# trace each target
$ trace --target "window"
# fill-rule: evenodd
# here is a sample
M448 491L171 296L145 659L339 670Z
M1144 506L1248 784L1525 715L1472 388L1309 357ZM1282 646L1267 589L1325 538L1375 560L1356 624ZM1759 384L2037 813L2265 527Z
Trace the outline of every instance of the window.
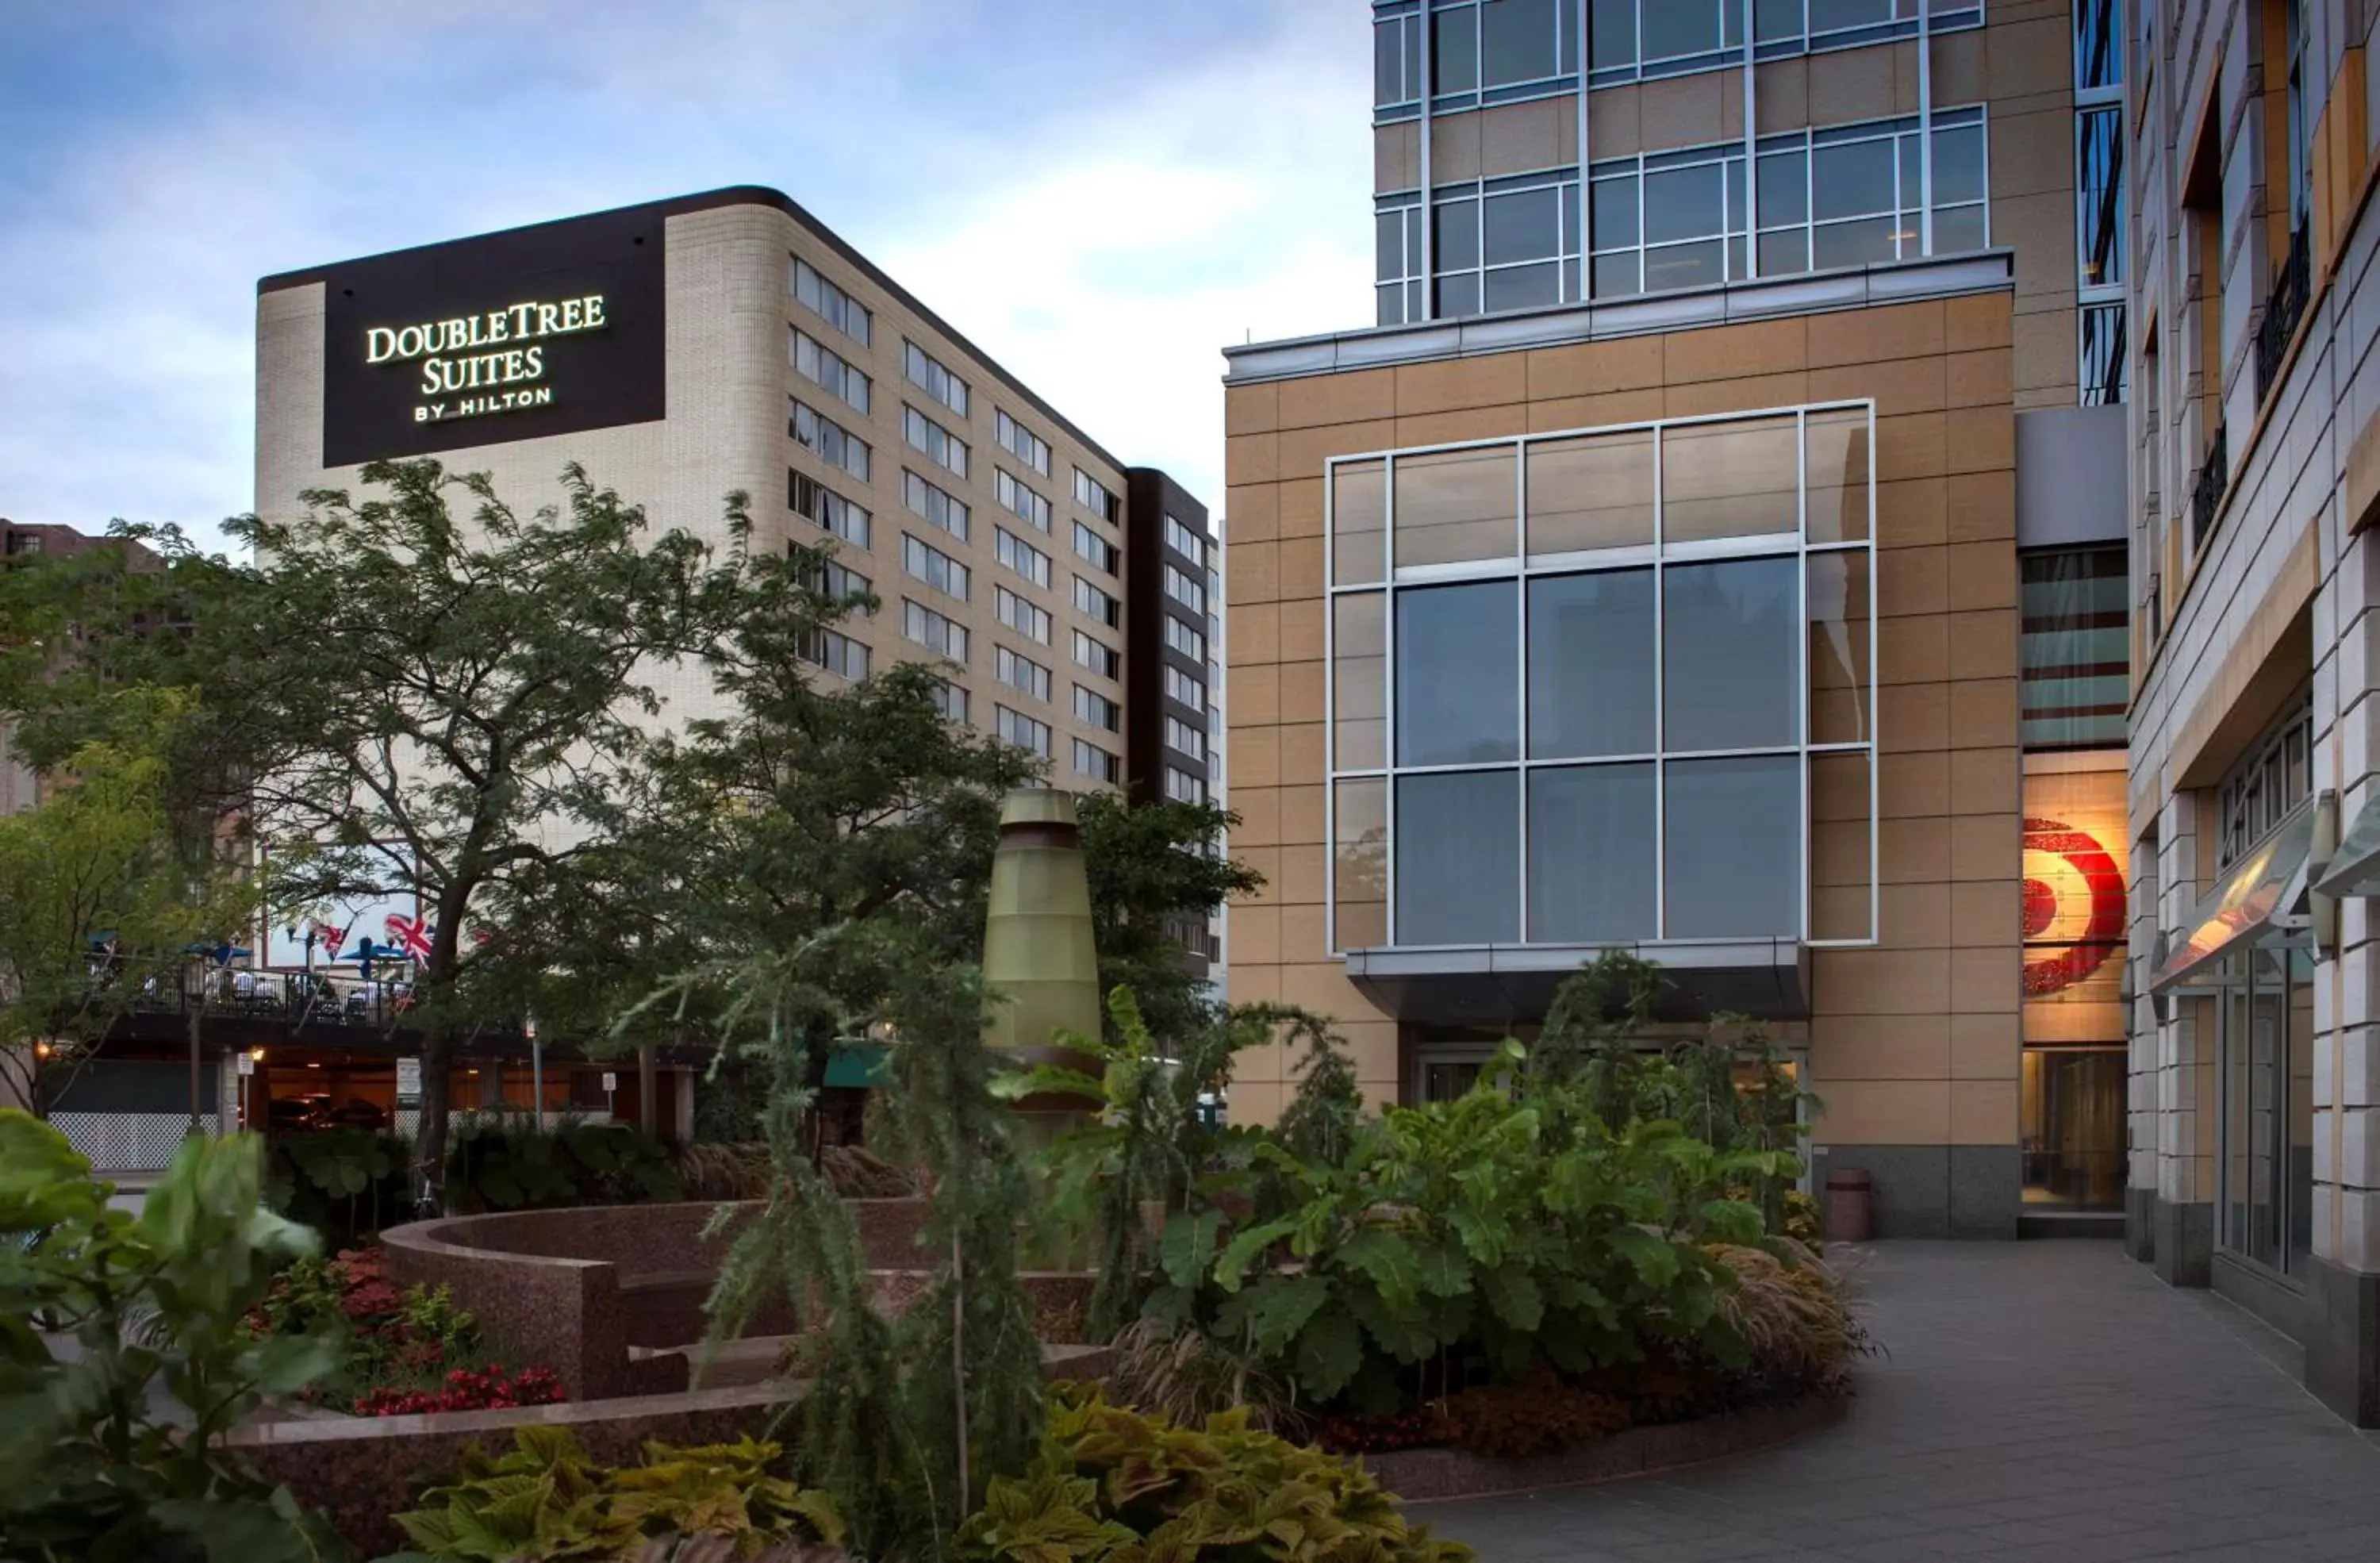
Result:
M868 577L860 575L839 563L830 560L817 563L814 567L802 571L803 584L812 591L837 602L872 595L872 583ZM788 542L789 556L799 557L798 545Z
M1530 175L1439 188L1431 209L1435 244L1434 309L1438 319L1554 304L1579 298L1579 185L1574 172L1570 175ZM1382 267L1390 259L1385 228L1378 235Z
M870 408L870 382L868 376L797 328L791 328L790 357L798 373L864 414Z
M1389 325L1428 319L1423 290L1427 283L1423 230L1424 208L1417 196L1381 200L1376 208L1376 269L1378 324Z
M2128 396L2127 308L2123 303L2085 304L2077 313L2080 337L2081 400L2086 406L2124 404Z
M1203 758L1206 751L1204 732L1169 714L1164 719L1165 742L1168 746L1194 757Z
M916 538L905 533L902 539L904 569L910 576L963 601L969 596L969 572L967 566Z
M1164 517L1167 543L1175 551L1197 565L1203 565L1205 559L1205 544L1201 535L1170 514Z
M1031 718L1002 705L996 705L996 733L1002 740L1046 757L1051 754L1051 731L1048 724Z
M1003 587L995 586L995 610L998 622L1042 645L1050 644L1051 636L1051 618L1048 612Z
M1121 709L1115 701L1078 684L1074 686L1074 709L1077 719L1096 727L1110 731L1121 731Z
M2223 960L2217 1004L2219 1040L2219 1240L2226 1250L2273 1269L2302 1274L2312 1250L2315 1057L2313 950L2301 948L2244 950Z
M1051 506L1049 500L1002 468L996 466L994 481L996 498L1003 507L1045 534L1050 532L1051 526Z
M1195 709L1204 711L1206 705L1206 686L1200 680L1168 663L1163 670L1165 693L1171 697Z
M1002 409L996 409L996 438L999 444L1039 475L1049 477L1051 469L1050 446L1029 430L1013 418Z
M1742 61L1743 0L1589 0L1589 83L1602 86L1727 67ZM1763 59L1867 44L1916 33L1919 0L1754 0L1755 56ZM1933 0L1935 31L1982 25L1982 0Z
M2022 743L2026 749L2120 746L2125 743L2130 685L2127 551L2120 547L2029 553L2021 558L2021 610Z
M871 546L872 526L870 513L801 472L789 473L789 505L793 511L846 542L864 550Z
M1073 657L1076 665L1088 669L1102 677L1113 680L1121 677L1121 653L1080 630L1073 631Z
M969 720L970 703L969 692L963 687L945 681L937 681L931 693L932 701L940 714L947 721L964 724Z
M1194 613L1205 613L1205 593L1202 584L1167 562L1162 568L1163 588L1167 595Z
M2078 348L2080 400L2086 406L2124 403L2128 395L2128 342L2125 273L2124 95L2119 6L2115 0L2078 0L2074 6L2075 115L2078 291Z
M1005 647L995 647L995 674L1002 682L1030 695L1037 699L1046 702L1051 697L1052 675L1050 669Z
M2253 850L2313 794L2312 768L2313 742L2310 696L2301 695L2291 708L2234 766L2217 790L2218 866L2226 869Z
M1120 757L1081 739L1075 739L1072 742L1074 768L1077 774L1109 785L1120 785L1123 778L1123 769Z
M1379 19L1375 24L1375 103L1381 107L1410 104L1420 97L1421 48L1420 38L1421 17L1411 13Z
M1122 612L1120 601L1077 575L1074 578L1074 604L1076 611L1112 628L1120 626Z
M1029 545L1003 527L995 527L995 551L998 561L1023 577L1044 588L1050 588L1051 580L1051 562L1049 556Z
M1864 944L1876 937L1873 566L1868 533L1873 412L1864 401L1763 415L1557 432L1492 445L1416 450L1328 464L1335 571L1325 625L1332 949L1496 943L1582 944L1736 939ZM1396 580L1390 563L1428 574ZM1524 471L1530 511L1518 514Z
M963 540L969 536L969 506L914 473L904 469L904 503L910 511Z
M1180 620L1168 615L1164 617L1167 645L1196 660L1205 660L1205 638L1198 630Z
M793 259L791 288L799 302L846 336L865 346L872 342L872 319L870 311L798 257Z
M908 444L959 478L966 477L968 469L968 447L927 416L904 405L904 434Z
M1164 782L1166 796L1172 801L1194 804L1206 802L1206 784L1203 779L1172 765L1164 767Z
M2078 259L2082 287L2120 286L2123 281L2124 237L2122 165L2123 110L2118 106L2076 113Z
M1590 170L1593 294L1609 297L1712 284L1755 273L1768 277L1925 254L1919 121L1912 116L1763 137L1758 143L1755 179L1748 210L1740 142L1597 163ZM1988 242L1985 123L1979 107L1940 109L1934 115L1932 253L1947 254L1982 248ZM1746 226L1756 216L1756 248L1748 257L1744 245Z
M789 397L788 431L797 443L818 454L825 462L865 482L869 477L872 453L868 443L796 399Z
M968 633L965 627L913 600L904 599L904 633L906 637L961 664L968 660Z
M1117 547L1081 521L1075 521L1073 540L1075 555L1102 571L1112 575L1117 573L1120 551Z
M868 647L836 631L820 629L806 633L799 640L797 654L801 659L854 682L867 679L870 667L870 652Z
M1074 491L1075 502L1097 518L1113 523L1120 518L1121 506L1117 497L1088 474L1077 466L1074 471Z
M967 384L913 342L905 343L905 368L908 381L963 418L968 415L969 393Z

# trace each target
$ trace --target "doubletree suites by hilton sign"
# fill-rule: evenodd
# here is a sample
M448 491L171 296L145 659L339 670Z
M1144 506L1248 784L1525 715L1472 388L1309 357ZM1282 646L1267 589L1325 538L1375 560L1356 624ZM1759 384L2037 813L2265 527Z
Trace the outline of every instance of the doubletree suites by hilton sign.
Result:
M325 283L323 461L326 466L451 451L653 420L665 417L665 288L662 218L647 210L576 219L351 262L306 276Z

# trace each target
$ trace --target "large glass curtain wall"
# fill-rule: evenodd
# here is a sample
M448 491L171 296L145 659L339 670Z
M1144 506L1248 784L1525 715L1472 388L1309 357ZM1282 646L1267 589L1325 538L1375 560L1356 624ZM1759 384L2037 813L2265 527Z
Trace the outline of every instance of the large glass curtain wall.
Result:
M1376 0L1375 13L1375 118L1386 123L1420 115L1426 99L1435 112L1450 112L1578 89L1583 53L1590 86L1605 87L1741 65L1747 0ZM1763 60L1909 38L1917 32L1919 0L1750 0L1755 57ZM1982 0L1936 0L1930 25L1937 32L1982 24Z
M1329 466L1329 674L1333 948L1782 938L1860 944L1876 931L1871 406L1862 402L1338 458Z
M1932 201L1925 200L1925 127L1913 116L1764 136L1757 143L1755 188L1746 194L1744 147L1740 140L1597 162L1590 166L1584 211L1576 168L1441 185L1431 195L1427 239L1418 191L1383 197L1376 210L1377 316L1382 324L1581 301L1975 249L1989 244L1987 138L1981 106L1939 109L1932 115ZM1747 253L1746 235L1756 230L1757 246ZM1424 285L1436 290L1425 314Z
M2313 1162L2313 952L2305 949L2259 948L2226 959L2218 1004L2221 1072L2220 1153L2220 1241L2226 1250L2262 1266L2301 1276L2311 1244Z

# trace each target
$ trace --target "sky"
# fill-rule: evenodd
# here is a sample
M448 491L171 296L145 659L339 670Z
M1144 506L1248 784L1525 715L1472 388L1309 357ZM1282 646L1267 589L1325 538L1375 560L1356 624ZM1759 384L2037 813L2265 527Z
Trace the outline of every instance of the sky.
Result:
M747 182L783 189L1127 463L1160 466L1221 512L1221 346L1370 322L1369 7L1359 0L0 0L0 516L99 530L112 519L177 523L219 546L218 520L253 507L254 282L278 272L671 195Z

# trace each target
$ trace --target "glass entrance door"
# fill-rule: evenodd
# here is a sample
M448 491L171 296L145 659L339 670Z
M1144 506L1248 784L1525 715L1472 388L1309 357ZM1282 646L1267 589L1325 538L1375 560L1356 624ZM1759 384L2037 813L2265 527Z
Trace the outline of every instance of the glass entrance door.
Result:
M2027 1205L2079 1209L2121 1209L2126 1178L2127 1058L2121 1047L2028 1047L2022 1056L2021 1126L2024 1169L2023 1199Z

